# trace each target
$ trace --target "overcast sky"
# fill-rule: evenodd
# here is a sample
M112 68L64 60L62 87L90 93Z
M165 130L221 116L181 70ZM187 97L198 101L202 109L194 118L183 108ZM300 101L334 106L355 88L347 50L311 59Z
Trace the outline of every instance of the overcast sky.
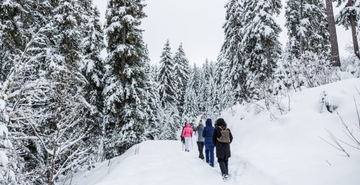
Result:
M148 17L142 20L142 25L144 41L148 46L151 63L158 63L163 49L167 39L169 39L173 54L176 52L181 42L188 59L191 65L196 64L201 65L207 58L215 62L224 40L224 35L222 27L225 21L225 10L224 6L228 0L146 0L145 2L147 5L144 10ZM340 52L341 57L345 54L343 49L346 43L352 42L349 32L344 33L343 29L338 28L338 36ZM104 23L105 12L107 4L107 0L93 0L94 4L98 7L101 13L102 23ZM284 28L284 15L277 16L277 21L284 31L280 34L280 40L285 46L286 38L286 31ZM286 0L282 0L284 6Z

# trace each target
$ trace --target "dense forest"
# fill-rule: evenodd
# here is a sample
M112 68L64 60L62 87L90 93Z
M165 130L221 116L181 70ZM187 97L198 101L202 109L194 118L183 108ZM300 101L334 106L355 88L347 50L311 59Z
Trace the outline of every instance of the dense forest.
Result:
M342 79L342 72L346 72L356 78L360 77L360 58L357 33L359 28L357 20L359 16L360 0L325 0L287 0L285 4L281 4L281 0L256 1L252 0L229 0L225 6L226 14L223 27L225 38L217 61L204 61L203 66L191 65L181 44L173 51L169 40L165 42L158 65L151 65L146 44L143 40L141 22L146 15L143 9L146 5L145 0L108 0L104 26L100 22L100 13L90 0L0 0L0 142L0 184L42 185L43 184L54 185L58 180L66 178L81 168L91 169L95 163L110 159L123 153L133 145L146 140L179 140L178 131L186 121L193 124L197 118L216 117L223 110L237 104L244 104L263 99L269 104L274 103L274 97L286 95L290 92L334 82ZM335 26L343 26L351 31L353 43L349 50L352 54L343 58L339 56ZM283 31L275 21L283 7L285 11L287 39L286 46L279 42L279 34ZM338 15L333 14L333 5L344 7ZM108 53L104 59L100 53L104 48Z

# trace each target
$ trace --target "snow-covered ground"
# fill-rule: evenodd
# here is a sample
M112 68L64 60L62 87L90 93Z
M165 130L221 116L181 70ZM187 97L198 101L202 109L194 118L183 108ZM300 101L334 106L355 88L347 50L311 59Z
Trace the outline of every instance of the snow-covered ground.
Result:
M71 185L116 185L120 184L135 185L181 185L185 184L208 185L228 184L245 185L360 185L360 150L342 144L351 157L345 157L343 153L328 144L324 140L330 142L328 130L341 140L352 143L345 133L339 114L356 136L360 140L360 130L356 128L355 124L359 124L354 102L354 96L360 109L360 96L355 87L360 90L360 79L349 79L343 81L291 94L289 98L279 100L281 106L287 110L290 104L290 111L282 114L275 108L259 112L259 107L254 104L246 106L236 106L231 110L224 111L222 115L232 131L235 140L231 143L232 155L229 161L229 167L231 178L227 183L222 181L217 162L214 169L198 158L195 139L193 143L194 147L189 153L182 151L181 141L147 141L133 147L123 155L109 161L99 164L91 171L80 172L73 177ZM338 113L331 113L324 109L320 114L319 94L325 89L332 103L338 106Z

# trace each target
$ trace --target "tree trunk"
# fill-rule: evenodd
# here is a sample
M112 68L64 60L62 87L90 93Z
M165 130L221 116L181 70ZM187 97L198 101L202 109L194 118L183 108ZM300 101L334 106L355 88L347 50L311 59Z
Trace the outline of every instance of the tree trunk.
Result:
M126 78L125 74L126 56L126 49L124 49L124 50L121 57L121 65L120 63L121 69L121 81L123 89L126 87ZM124 24L122 36L122 43L124 46L125 48L126 44L127 26ZM123 100L121 102L121 107L123 108L125 106L126 102L125 100L127 95L125 89L123 95ZM125 0L123 1L125 10L126 10L126 2Z
M126 52L124 51L123 55L122 53L121 62L121 80L123 87L124 88L125 88L126 78L125 79L125 74L124 70L125 72L126 56ZM126 39L127 29L125 25L124 24L123 31L122 43L125 47L126 43ZM124 5L125 10L126 8L126 2L125 0L123 1Z
M122 52L121 63L121 81L124 87L125 87L126 80L125 76L125 72L124 72L125 70L126 58L126 54L125 50L123 54ZM126 44L126 27L124 27L123 32L122 44L125 46Z
M332 0L326 0L326 7L327 13L328 27L330 38L331 47L332 65L340 67L341 65L339 55L339 51L338 46L336 29L335 24L333 9Z
M360 59L359 51L359 47L357 38L356 27L356 18L354 14L350 13L349 18L351 28L353 44L354 52L355 55ZM354 4L353 0L348 0L347 8L348 7L353 7L354 5Z
M304 52L305 51L304 46L305 45L303 36L301 35L299 35L299 40L300 44L299 51L299 56L297 57L301 58L300 57ZM299 18L300 22L299 22L300 24L303 18L303 0L300 0L300 5Z

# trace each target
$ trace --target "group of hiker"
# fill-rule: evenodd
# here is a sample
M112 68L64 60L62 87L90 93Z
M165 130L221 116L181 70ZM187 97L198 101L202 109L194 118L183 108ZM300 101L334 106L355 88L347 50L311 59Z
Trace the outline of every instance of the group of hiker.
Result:
M214 149L216 149L216 155L222 175L223 179L225 180L229 177L228 170L228 160L231 156L230 145L233 139L230 129L227 128L227 124L223 118L218 118L215 122L213 127L212 118L207 118L205 122L205 127L203 124L202 120L200 120L197 126L193 131L190 124L186 123L181 135L181 139L185 146L185 151L188 152L190 151L193 133L197 136L197 143L199 154L199 158L206 161L211 167L214 167ZM203 153L205 147L205 158Z

